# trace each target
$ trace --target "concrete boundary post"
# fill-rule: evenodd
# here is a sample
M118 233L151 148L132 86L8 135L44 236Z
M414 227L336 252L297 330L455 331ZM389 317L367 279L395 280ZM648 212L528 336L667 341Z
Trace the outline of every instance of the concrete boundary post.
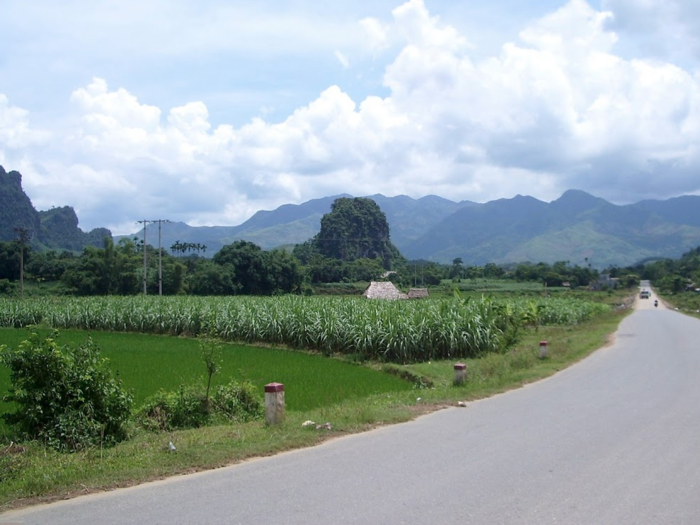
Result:
M546 358L547 357L548 343L547 341L540 341L539 348L539 355L540 359Z
M272 383L265 385L265 398L266 424L271 425L281 424L285 418L285 402L284 385L280 383Z
M456 363L454 366L454 384L459 385L463 384L466 380L466 364L462 363Z

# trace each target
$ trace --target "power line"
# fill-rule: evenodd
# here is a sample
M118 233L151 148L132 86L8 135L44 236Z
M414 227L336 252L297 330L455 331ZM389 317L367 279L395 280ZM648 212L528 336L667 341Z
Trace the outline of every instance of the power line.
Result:
M143 253L143 273L142 277L143 295L147 295L147 259L146 240L146 236L147 224L151 222L147 220L141 220L136 223L143 223L143 247L142 245Z
M24 264L24 250L27 243L31 238L30 230L24 227L14 227L13 229L18 237L18 241L20 245L20 295L23 300L23 294L24 288L23 284Z
M153 220L143 220L136 222L143 225L143 295L147 295L147 261L146 236L147 224L158 223L159 234L158 239L158 253L159 257L158 274L158 285L159 295L162 295L162 241L161 243L162 235L162 224L171 222L170 220L164 219L157 219Z

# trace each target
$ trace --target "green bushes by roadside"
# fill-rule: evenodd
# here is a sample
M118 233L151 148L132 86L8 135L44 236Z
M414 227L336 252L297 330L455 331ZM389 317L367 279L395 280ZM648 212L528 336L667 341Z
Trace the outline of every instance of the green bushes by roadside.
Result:
M130 416L132 397L122 387L120 381L113 378L97 348L90 339L78 347L60 346L57 340L58 332L42 339L36 332L32 332L27 340L23 341L16 350L0 346L0 362L9 368L13 387L2 400L16 404L16 411L1 416L10 424L15 426L21 436L27 439L39 439L55 450L75 451L98 445L114 444L125 437L125 424Z
M254 386L247 382L241 384L233 381L226 385L220 385L215 388L210 400L201 388L181 386L179 392L169 392L161 391L147 400L135 415L136 422L145 429L157 431L168 431L177 429L198 428L216 423L245 422L264 417L264 408Z

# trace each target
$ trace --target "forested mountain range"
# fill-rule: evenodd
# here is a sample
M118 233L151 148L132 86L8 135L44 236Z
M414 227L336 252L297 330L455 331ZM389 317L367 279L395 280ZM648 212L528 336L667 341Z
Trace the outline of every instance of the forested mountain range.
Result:
M78 228L78 218L73 208L69 206L58 207L45 211L37 211L29 198L23 190L21 185L22 177L20 173L16 171L6 172L4 168L0 165L0 241L11 241L18 238L18 228L24 229L27 233L29 243L34 247L40 249L60 249L76 251L82 250L86 245L103 246L105 237L112 237L111 232L105 228L97 228L87 233Z
M499 264L528 261L553 263L559 261L602 268L612 265L625 266L647 259L677 257L700 244L700 196L684 196L666 200L649 200L627 205L616 205L579 190L569 190L550 204L525 195L480 204L468 201L455 202L436 196L413 199L406 196L388 197L381 195L370 196L386 215L391 231L391 240L406 258L449 263L460 257L466 265L482 265L492 262ZM261 211L237 227L190 227L182 223L168 225L163 244L166 248L175 241L205 243L211 253L233 240L246 239L267 249L306 241L319 232L321 216L329 212L334 199L348 195L338 195L294 205L289 204L272 211Z
M475 206L462 208L432 227L402 252L409 258L427 257L437 261L446 262L458 257L471 264L502 263L523 261L542 262L569 261L573 264L588 264L601 268L613 265L626 266L646 259L676 257L700 244L700 196L684 196L663 201L651 200L620 206L577 190L569 190L558 199L550 203L519 195L511 199L502 199Z
M558 199L549 203L525 195L482 203L466 201L455 202L433 195L415 199L405 196L387 197L379 194L370 196L385 214L390 227L391 241L406 258L449 263L460 257L466 265L483 265L487 263L544 262L568 261L572 264L587 265L602 268L612 265L627 266L646 259L675 258L700 245L700 196L683 196L666 200L649 200L627 205L616 205L578 190L569 190ZM239 226L191 227L183 223L164 223L162 230L162 245L167 251L179 241L181 246L207 246L202 255L211 256L224 246L238 240L248 240L266 249L303 243L318 233L322 216L330 212L332 203L344 194L311 200L301 204L287 204L270 211L260 211ZM101 246L109 230L99 228L87 233L80 231L74 209L67 207L37 212L21 187L21 175L17 172L7 172L0 166L0 241L16 239L15 226L30 227L34 233L33 243L40 247L79 250L87 244ZM157 245L156 230L149 229L148 243ZM141 238L141 231L127 236Z
M206 255L213 254L225 245L238 240L246 240L267 249L304 243L320 231L321 218L331 211L331 206L336 199L353 196L346 194L342 194L308 201L299 205L287 204L271 211L258 211L248 220L237 226L213 226L193 227L181 222L168 223L162 227L162 246L167 249L179 241L180 244L206 244ZM413 199L407 196L387 197L378 194L368 197L378 204L387 217L391 230L391 241L401 252L432 227L462 207L475 205L475 203L465 201L457 203L437 196L427 196L420 199ZM148 229L147 234L147 241L151 244L157 243L156 229ZM142 239L142 230L124 237ZM116 242L121 237L115 236Z

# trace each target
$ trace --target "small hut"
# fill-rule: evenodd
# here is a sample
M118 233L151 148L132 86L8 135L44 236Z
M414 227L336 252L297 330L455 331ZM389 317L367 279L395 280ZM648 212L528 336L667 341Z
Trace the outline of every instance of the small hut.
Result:
M384 299L389 300L406 299L409 297L400 291L390 282L380 282L372 281L362 294L365 297L369 299Z
M429 296L428 289L426 288L411 288L408 293L408 299L417 299L428 298Z

